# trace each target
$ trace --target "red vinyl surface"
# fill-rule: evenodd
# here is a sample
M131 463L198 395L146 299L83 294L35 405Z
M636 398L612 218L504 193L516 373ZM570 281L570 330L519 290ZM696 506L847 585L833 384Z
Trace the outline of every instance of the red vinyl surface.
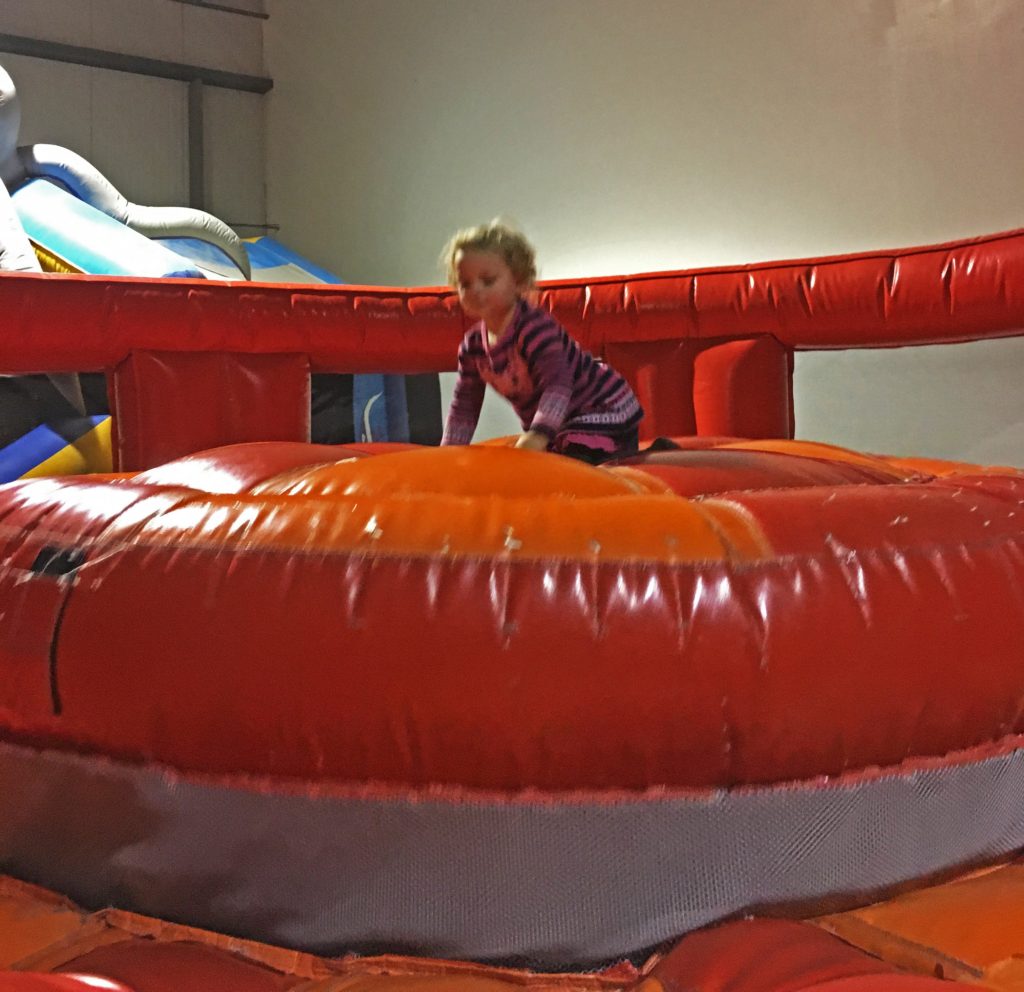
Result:
M651 469L685 496L645 491L627 474L508 448L419 449L323 464L324 450L311 447L304 473L297 448L266 445L211 453L117 483L39 479L0 491L1 593L21 605L0 622L0 658L12 676L0 691L10 727L187 769L419 785L444 783L489 789L707 787L833 775L985 746L1024 731L1019 645L1024 642L1024 601L1019 597L1024 476L972 476L965 487L829 446L766 442L675 453L650 453ZM46 548L85 555L70 579L38 572ZM210 494L197 492L222 457Z
M97 976L7 972L0 972L0 992L135 992L137 991L121 983Z
M906 974L805 923L774 919L748 919L713 927L687 935L657 964L647 982L641 984L636 992L808 992L812 989L828 989L837 992L961 992L967 986Z
M538 297L585 346L623 369L648 412L640 430L643 437L689 433L788 438L793 434L792 351L871 347L963 341L1020 334L1024 318L1024 231L1012 231L948 244L741 266L540 283ZM0 355L0 373L105 370L111 374L134 353L160 354L168 390L150 389L153 369L147 368L147 386L134 391L131 368L112 392L138 400L125 406L116 446L124 468L146 467L205 446L257 439L302 440L303 385L279 370L253 379L246 367L259 356L290 356L313 371L413 373L452 370L466 322L450 289L256 284L9 273L0 273L0 308L14 346ZM205 389L200 407L188 402L191 358L199 352L227 356L226 389ZM238 427L237 397L248 397L273 423ZM274 421L272 397L290 413Z
M134 350L111 371L108 389L111 396L114 425L114 467L122 471L133 471L158 465L182 455L225 444L270 441L310 441L310 386L308 362L304 354L229 354L202 350L161 352Z
M540 298L575 335L599 352L609 344L677 339L724 340L771 335L788 348L811 349L937 343L1019 333L1024 323L1024 231L1012 231L945 244L750 265L540 283ZM3 372L110 368L134 349L308 353L313 370L386 371L431 371L452 369L464 323L453 292L446 288L322 287L100 277L3 273L0 277L0 307L17 329L18 350L3 355Z

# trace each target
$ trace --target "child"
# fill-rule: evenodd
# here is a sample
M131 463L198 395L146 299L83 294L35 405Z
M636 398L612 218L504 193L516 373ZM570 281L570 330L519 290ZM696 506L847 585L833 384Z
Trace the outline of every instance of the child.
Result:
M524 429L515 447L553 451L595 464L637 452L638 424L644 414L629 384L621 375L580 347L546 310L529 305L524 297L534 284L536 274L534 251L523 235L497 222L458 232L446 246L442 258L465 313L477 321L464 336L458 355L458 377L441 444L469 444L478 421L487 383L512 403Z

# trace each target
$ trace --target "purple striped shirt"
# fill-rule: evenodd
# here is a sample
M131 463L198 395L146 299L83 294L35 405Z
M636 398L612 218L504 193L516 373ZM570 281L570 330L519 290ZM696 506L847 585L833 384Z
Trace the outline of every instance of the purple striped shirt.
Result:
M511 323L499 340L490 346L483 320L468 329L458 354L458 377L442 440L443 445L469 444L475 430L488 383L512 404L524 429L546 434L556 446L574 434L597 442L606 437L612 442L632 434L642 417L642 409L625 378L578 345L548 312L519 300Z

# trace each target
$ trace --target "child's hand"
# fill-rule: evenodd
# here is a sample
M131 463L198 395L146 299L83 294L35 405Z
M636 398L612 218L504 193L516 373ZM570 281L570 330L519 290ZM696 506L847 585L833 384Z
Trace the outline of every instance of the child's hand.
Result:
M520 435L514 446L517 448L523 448L538 451L543 451L547 449L549 441L548 437L539 431L527 431Z

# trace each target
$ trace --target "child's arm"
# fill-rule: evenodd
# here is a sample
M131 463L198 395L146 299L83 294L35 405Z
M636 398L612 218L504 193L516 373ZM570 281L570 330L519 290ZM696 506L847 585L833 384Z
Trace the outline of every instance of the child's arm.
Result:
M460 348L458 362L458 375L441 442L442 446L467 444L471 441L478 421L484 398L485 384L471 361L467 360L465 340Z

